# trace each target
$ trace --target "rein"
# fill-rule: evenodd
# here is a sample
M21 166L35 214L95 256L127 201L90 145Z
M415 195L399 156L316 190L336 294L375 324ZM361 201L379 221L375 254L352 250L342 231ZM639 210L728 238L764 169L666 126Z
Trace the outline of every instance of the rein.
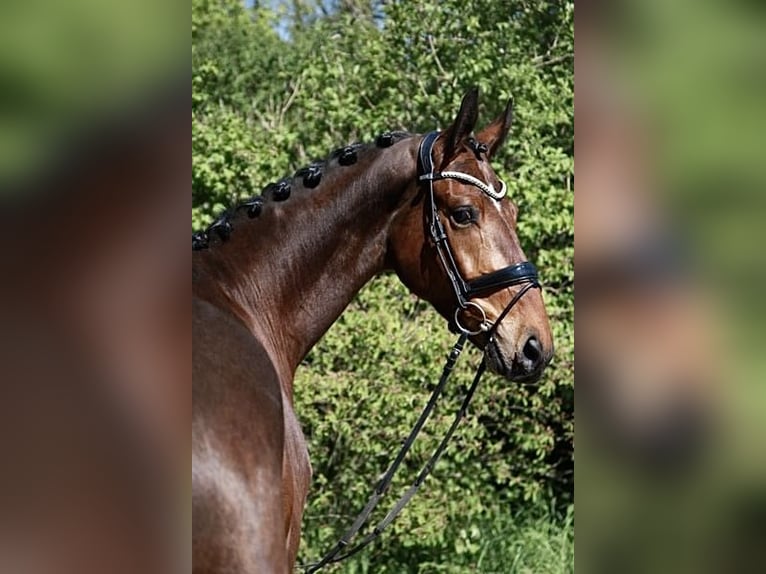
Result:
M484 361L480 366L460 409L447 434L410 487L382 520L357 544L346 550L354 536L358 533L377 504L386 492L397 470L435 406L438 398L441 394L469 335L462 333L448 355L440 380L430 397L424 409L394 460L376 486L366 505L356 518L352 525L331 550L318 562L305 566L305 574L313 574L328 564L339 562L357 553L376 539L401 511L423 482L446 447L447 443L469 403L475 389L484 370Z
M466 413L486 366L486 359L482 360L447 432L411 485L376 526L355 545L349 546L389 487L398 469L436 405L438 398L442 393L469 336L486 333L488 345L492 340L501 322L529 289L540 288L536 267L530 262L517 263L468 281L462 277L449 245L445 229L438 216L433 187L434 181L452 179L477 187L495 201L500 201L506 194L506 185L502 181L500 191L468 174L453 171L435 172L432 158L433 146L440 132L431 132L425 136L421 143L418 156L418 181L427 183L427 208L426 215L430 237L437 250L440 260L455 293L458 305L454 317L454 325L460 333L447 358L438 383L410 433L388 469L376 485L371 496L350 527L330 551L318 562L302 566L306 574L313 574L328 564L337 563L358 553L382 534L416 493L445 451L448 443ZM470 300L515 285L523 285L494 322L489 324L482 306ZM481 312L483 319L478 330L472 331L461 325L458 319L459 312L473 307Z

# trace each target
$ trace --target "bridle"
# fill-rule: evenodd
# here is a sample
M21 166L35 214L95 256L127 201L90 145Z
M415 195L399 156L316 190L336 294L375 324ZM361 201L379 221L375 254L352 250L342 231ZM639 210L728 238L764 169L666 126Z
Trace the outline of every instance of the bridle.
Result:
M462 183L477 187L494 201L499 201L506 195L506 185L502 181L500 190L496 191L493 186L463 172L449 171L436 172L433 160L433 146L440 132L431 132L424 137L419 147L418 160L418 181L426 183L426 222L430 238L437 251L440 261L452 287L457 303L453 323L457 330L470 336L488 332L493 336L496 327L526 292L532 288L540 288L536 267L529 261L514 264L470 280L465 280L460 272L452 252L444 226L438 215L434 191L434 181L446 179L453 179ZM510 286L523 285L492 325L488 324L485 310L471 299L488 295ZM482 318L478 330L472 331L459 324L459 314L470 307L475 309L481 313Z
M435 172L432 156L433 146L440 132L430 132L421 141L418 154L418 181L426 184L426 221L429 235L454 292L457 302L453 325L460 334L448 356L438 383L405 442L384 475L377 483L367 503L338 543L319 561L302 567L306 574L313 574L328 564L339 562L357 553L381 535L419 489L443 453L449 441L466 412L486 367L486 361L482 360L449 429L412 484L377 525L354 546L348 547L388 488L395 474L432 411L445 386L468 337L486 332L488 345L501 322L526 292L533 288L541 288L535 266L528 261L508 266L470 280L464 279L456 263L443 225L438 215L433 188L434 181L452 179L477 187L494 201L500 201L506 194L505 182L501 182L501 189L497 192L493 186L465 173L453 171ZM482 307L471 299L488 295L508 287L523 285L491 325ZM478 329L473 332L459 323L459 313L469 308L476 308L483 318Z

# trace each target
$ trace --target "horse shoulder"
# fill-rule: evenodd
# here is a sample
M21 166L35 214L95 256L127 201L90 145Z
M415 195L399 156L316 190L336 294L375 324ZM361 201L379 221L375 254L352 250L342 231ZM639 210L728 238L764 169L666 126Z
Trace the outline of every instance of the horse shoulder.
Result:
M220 572L243 573L248 572L283 573L289 570L284 538L285 526L281 502L284 440L284 412L279 378L263 346L234 316L196 297L193 302L192 478L193 546L193 569L194 573Z

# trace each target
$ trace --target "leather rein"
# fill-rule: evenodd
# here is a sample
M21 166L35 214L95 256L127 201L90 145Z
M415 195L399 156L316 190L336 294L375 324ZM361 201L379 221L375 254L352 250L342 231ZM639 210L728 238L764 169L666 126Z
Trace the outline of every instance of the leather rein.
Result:
M370 514L387 491L394 476L434 408L461 353L468 337L485 333L489 344L501 322L526 292L532 288L541 288L535 266L528 261L511 265L471 280L464 279L455 261L444 226L438 215L433 186L435 181L451 179L477 187L494 201L500 201L506 194L505 182L501 182L501 189L497 192L493 186L465 173L450 171L435 172L432 155L433 147L440 132L436 131L426 135L421 142L418 155L418 181L426 186L426 216L429 235L455 294L457 305L452 326L460 333L447 358L440 378L425 407L400 450L385 473L375 486L373 493L350 527L330 551L320 560L312 564L301 566L306 574L313 574L328 564L337 563L356 554L380 536L402 510L424 482L445 450L449 441L466 413L479 382L486 368L486 360L482 360L449 429L414 481L379 523L358 542L350 547L352 540L365 524ZM523 285L495 321L490 324L482 307L471 299L488 295L505 288L517 285ZM481 314L482 320L477 330L471 331L459 323L459 312L475 307Z

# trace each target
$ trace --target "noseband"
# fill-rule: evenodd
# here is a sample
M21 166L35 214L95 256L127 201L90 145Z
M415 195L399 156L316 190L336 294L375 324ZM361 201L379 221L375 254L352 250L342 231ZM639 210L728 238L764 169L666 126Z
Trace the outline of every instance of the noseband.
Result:
M500 190L496 191L493 186L465 173L453 171L436 172L432 156L434 144L440 133L435 131L426 135L420 144L418 156L418 180L426 185L426 219L430 238L437 251L439 259L452 287L458 306L455 311L453 325L461 332L470 336L488 332L491 338L502 320L527 291L532 288L540 288L536 266L528 261L514 264L469 280L464 279L455 261L444 226L439 218L434 195L434 181L452 179L478 188L494 201L499 201L506 195L506 185L502 181ZM493 324L489 325L484 309L471 299L487 296L502 289L517 285L523 285ZM459 313L471 307L481 313L482 320L478 329L472 332L459 323Z
M332 549L320 561L302 566L306 574L312 574L329 564L339 562L357 553L379 537L416 493L446 449L448 443L460 422L466 415L468 407L486 367L484 359L480 364L449 429L411 485L376 526L356 544L352 546L352 540L363 527L372 512L387 491L394 476L431 413L444 388L468 337L487 332L487 344L491 341L502 320L529 289L540 288L536 267L530 262L514 264L470 280L465 280L459 270L453 256L443 224L439 218L434 197L433 182L442 179L452 179L477 187L494 201L499 201L505 196L506 186L502 182L500 191L468 174L451 171L435 172L432 157L433 145L440 132L426 134L420 145L418 157L418 181L427 184L426 215L430 237L437 250L439 258L453 288L458 305L454 317L454 325L461 334L448 356L440 378L419 418L391 464L375 485L371 496L350 527ZM482 307L471 299L489 295L502 289L518 285L522 286L491 325ZM476 308L483 317L479 330L472 331L461 325L458 318L459 313L469 308Z

